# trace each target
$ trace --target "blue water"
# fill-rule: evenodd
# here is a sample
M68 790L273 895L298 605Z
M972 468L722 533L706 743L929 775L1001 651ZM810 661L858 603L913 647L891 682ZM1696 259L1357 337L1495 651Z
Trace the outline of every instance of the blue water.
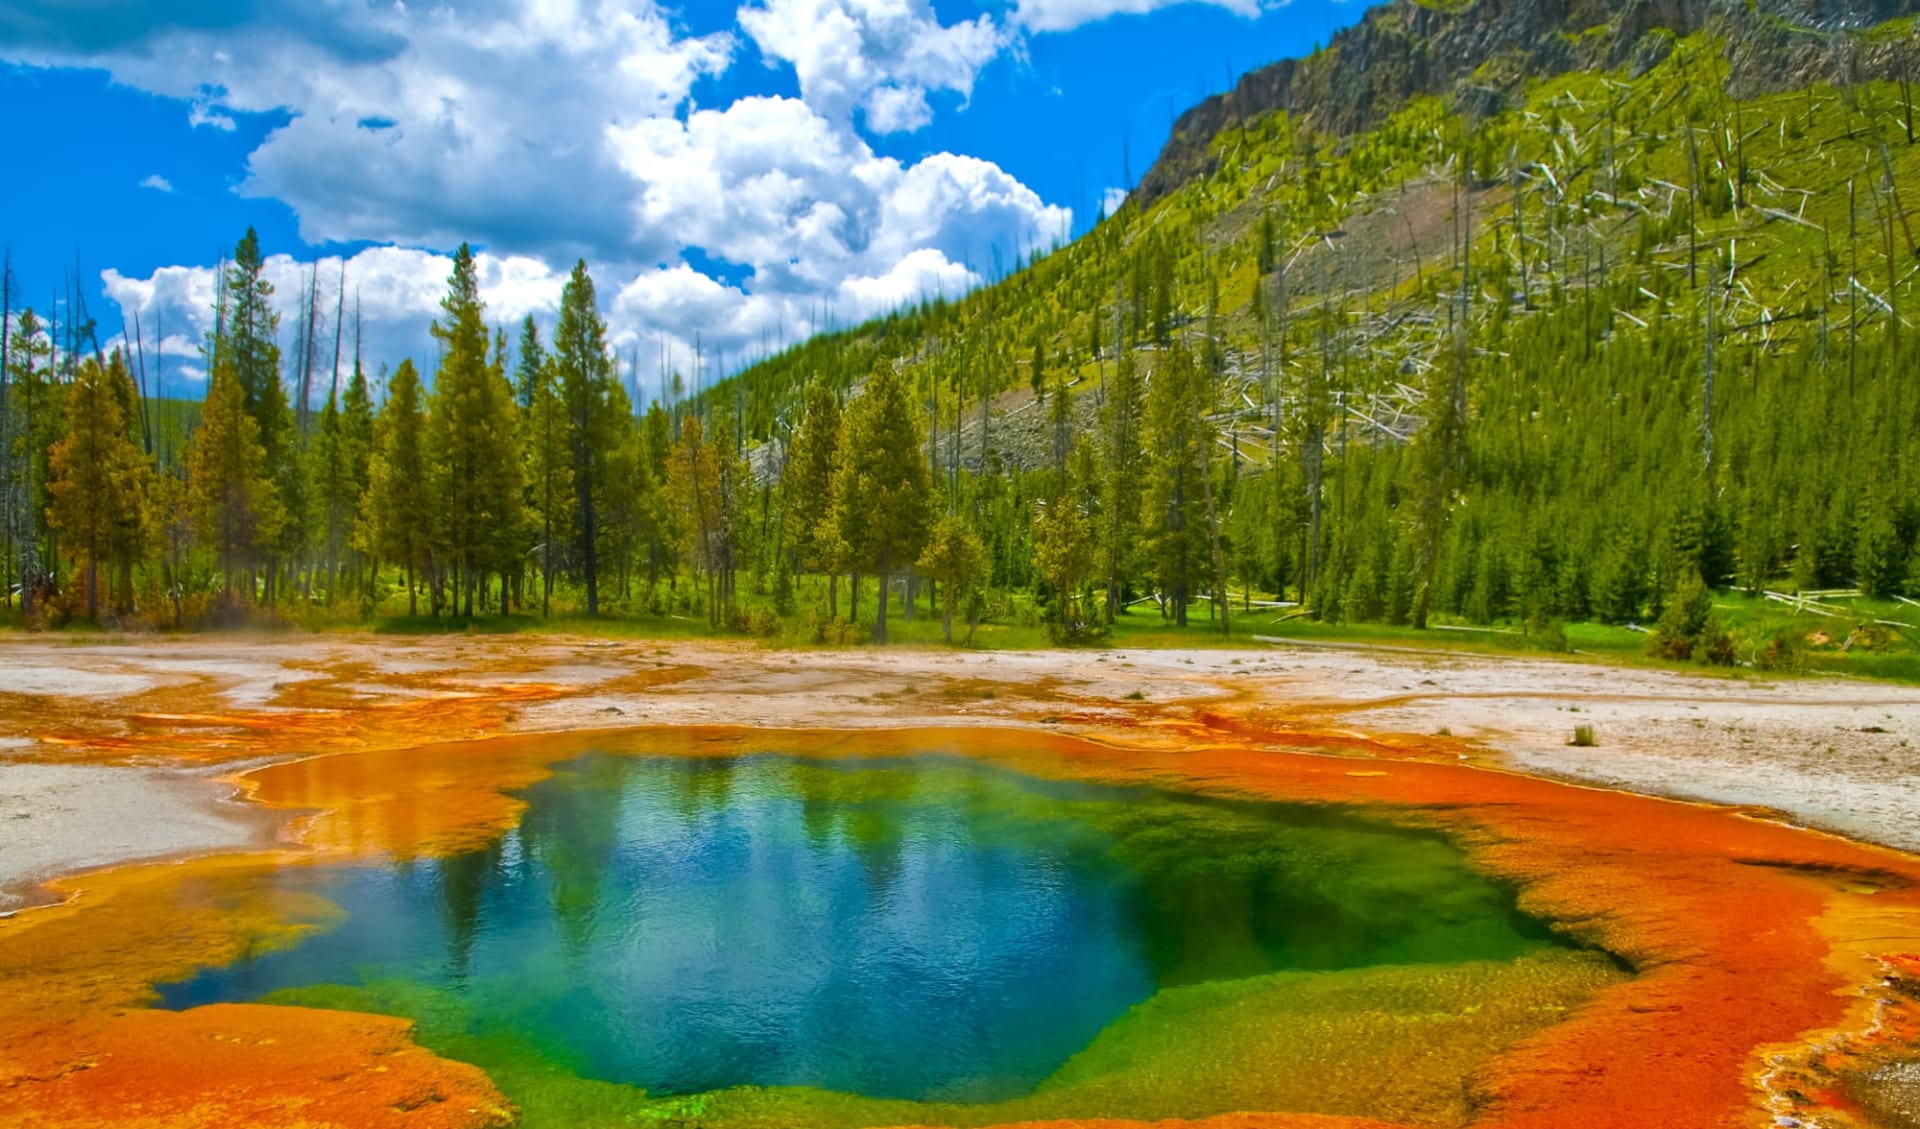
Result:
M320 985L354 986L386 1007L469 1032L508 1032L579 1075L680 1094L740 1085L807 1085L880 1097L987 1102L1026 1094L1126 1010L1168 985L1275 970L1511 957L1549 942L1545 932L1440 838L1312 809L1211 802L1147 791L1051 784L951 759L821 762L771 756L698 760L593 755L526 791L523 822L485 849L441 860L281 870L272 881L332 900L347 917L297 945L160 987L165 1007L259 998Z

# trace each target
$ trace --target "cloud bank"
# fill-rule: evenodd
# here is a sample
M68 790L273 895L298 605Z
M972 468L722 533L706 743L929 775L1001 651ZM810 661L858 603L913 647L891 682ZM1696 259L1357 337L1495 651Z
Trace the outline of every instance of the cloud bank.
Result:
M358 298L368 356L387 363L432 347L424 328L437 311L453 245L476 243L494 320L550 315L564 274L579 257L591 263L619 344L652 371L665 351L686 358L694 343L735 360L791 342L829 317L844 325L930 293L955 294L983 281L982 262L1009 261L1067 235L1073 217L991 162L941 151L908 163L877 153L867 138L916 130L931 122L938 99L964 104L984 66L1018 46L1021 36L1163 5L1164 0L1023 0L1001 21L988 14L944 25L927 0L749 0L729 28L695 35L655 0L477 0L457 6L384 0L244 0L216 5L174 0L120 0L76 21L64 0L25 0L0 11L0 59L29 65L104 68L118 83L180 101L195 127L231 130L238 116L276 111L289 117L250 152L237 192L290 205L307 244L376 244L345 261L349 302ZM150 332L159 324L183 351L211 322L213 265L166 266L141 279L106 271L108 295ZM799 96L751 96L715 108L695 105L695 91L754 53L769 67L792 69ZM305 266L278 255L269 264L290 328ZM323 289L338 284L339 258L318 265ZM1236 9L1255 0L1217 0Z

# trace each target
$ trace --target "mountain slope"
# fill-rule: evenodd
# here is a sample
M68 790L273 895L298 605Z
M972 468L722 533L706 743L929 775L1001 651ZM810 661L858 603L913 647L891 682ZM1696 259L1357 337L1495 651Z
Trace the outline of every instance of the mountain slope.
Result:
M1315 59L1258 72L1239 91L1293 91L1295 110L1261 108L1253 93L1194 112L1134 199L1084 237L959 302L934 303L813 341L748 371L726 388L775 465L797 389L816 377L848 390L878 360L912 373L926 408L933 464L990 535L997 580L1031 582L1032 501L1052 497L1062 452L1086 435L1093 464L1107 458L1105 391L1123 354L1151 374L1183 346L1214 376L1210 413L1228 583L1303 601L1324 617L1405 621L1428 610L1473 621L1654 618L1696 574L1709 583L1920 593L1920 333L1915 332L1920 146L1915 144L1913 4L1817 6L1725 16L1721 4L1638 5L1610 21L1582 26L1587 7L1483 0L1447 10L1391 3ZM1027 405L1036 361L1079 399L1064 429ZM1129 592L1163 589L1168 569L1148 540L1127 548ZM1089 513L1115 504L1100 482L1081 496ZM1348 93L1298 98L1313 81ZM1870 28L1821 29L1893 12Z
M1176 120L1170 140L1136 191L1141 204L1151 204L1205 171L1212 141L1222 132L1274 111L1288 111L1315 131L1342 136L1377 127L1418 96L1442 96L1470 84L1478 113L1496 111L1522 82L1578 70L1646 69L1665 57L1675 39L1713 28L1731 43L1729 87L1741 97L1851 76L1857 80L1911 74L1915 44L1887 35L1864 40L1847 34L1920 12L1914 0L1771 0L1762 6L1727 0L1492 0L1453 4L1394 0L1369 11L1356 26L1339 32L1328 47L1307 58L1284 60L1245 74L1232 91L1206 99Z

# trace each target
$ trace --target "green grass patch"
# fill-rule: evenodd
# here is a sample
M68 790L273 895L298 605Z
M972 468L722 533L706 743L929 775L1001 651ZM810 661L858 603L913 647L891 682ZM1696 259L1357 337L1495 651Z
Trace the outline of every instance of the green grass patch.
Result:
M1128 608L1101 637L1075 646L1079 649L1262 649L1272 641L1488 656L1520 656L1732 676L1844 676L1920 685L1920 607L1889 600L1829 596L1810 609L1732 591L1713 596L1714 620L1732 637L1736 666L1714 667L1669 661L1650 654L1649 632L1626 626L1584 622L1529 627L1523 623L1470 624L1438 617L1425 632L1407 625L1323 622L1294 610L1229 608L1230 634L1223 633L1209 604L1191 606L1188 627L1176 627L1151 604ZM863 592L859 622L826 625L824 588L809 577L793 613L774 615L769 598L745 595L741 604L763 629L758 634L711 626L703 606L655 612L616 602L599 617L590 617L570 599L556 599L551 616L527 610L472 617L404 613L404 596L391 596L370 615L350 602L304 608L258 625L260 629L398 635L481 635L550 634L626 640L754 640L764 647L783 650L846 649L872 647L872 588ZM1027 651L1057 648L1029 595L1001 594L995 616L969 628L956 621L953 646L986 651ZM888 615L889 647L946 650L939 612L922 595L911 620L896 596ZM77 621L53 633L73 641L123 641L133 638ZM849 606L843 585L840 605L844 616Z

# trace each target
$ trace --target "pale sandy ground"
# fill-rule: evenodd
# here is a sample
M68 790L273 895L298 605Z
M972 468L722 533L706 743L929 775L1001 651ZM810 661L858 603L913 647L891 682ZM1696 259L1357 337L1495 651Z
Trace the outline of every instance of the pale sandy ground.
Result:
M1156 741L1205 740L1208 726L1235 719L1278 730L1453 738L1454 755L1533 773L1659 795L1768 809L1793 822L1920 853L1920 689L1854 680L1739 680L1558 662L1309 649L999 653L927 651L770 652L742 644L635 642L537 637L208 637L79 645L16 636L0 642L0 910L17 903L43 878L126 860L247 848L272 835L279 823L230 800L232 787L216 778L246 767L230 758L217 768L178 758L140 714L219 711L250 719L321 715L337 710L342 724L436 701L481 701L529 683L550 688L543 700L504 704L486 723L410 730L409 741L637 725L720 724L857 727L994 723ZM1574 725L1594 725L1598 747L1569 747ZM247 754L247 729L234 727L230 746ZM278 746L276 758L325 749Z
M224 851L273 843L281 820L235 800L236 788L195 773L151 767L45 763L16 759L0 763L0 912L21 901L17 888L54 877L129 861Z

